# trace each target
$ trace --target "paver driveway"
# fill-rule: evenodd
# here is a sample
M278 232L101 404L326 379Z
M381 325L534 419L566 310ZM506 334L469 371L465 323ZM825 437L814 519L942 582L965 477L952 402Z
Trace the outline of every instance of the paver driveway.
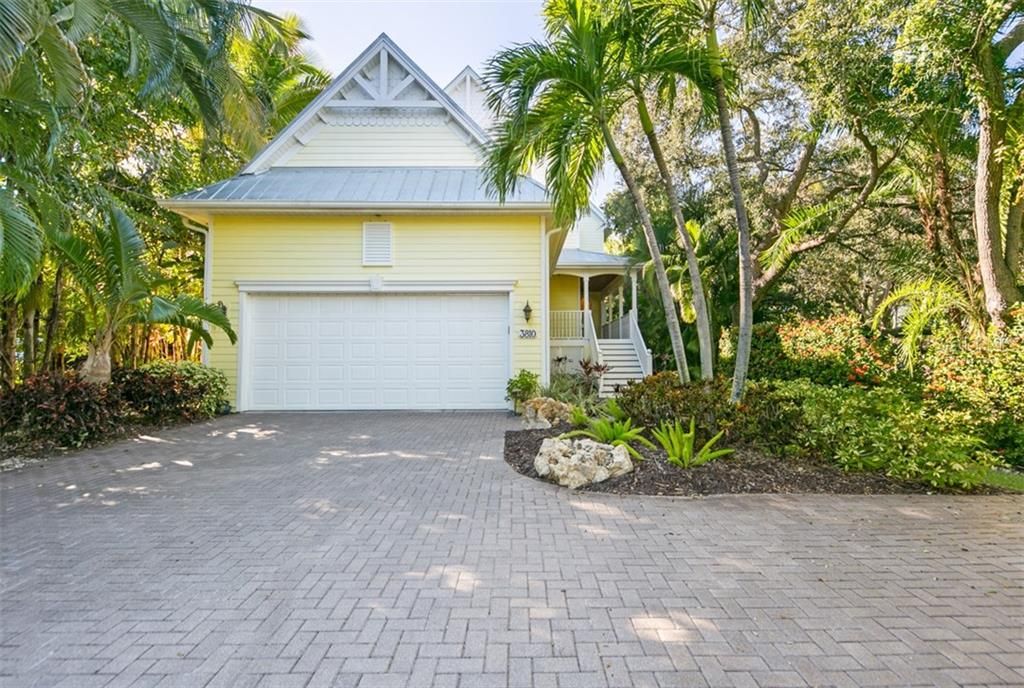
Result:
M2 686L555 686L1024 685L1024 500L1017 498L754 496L689 500L575 494L516 476L501 460L502 432L515 421L494 412L427 414L266 414L237 416L119 444L2 476L2 586Z

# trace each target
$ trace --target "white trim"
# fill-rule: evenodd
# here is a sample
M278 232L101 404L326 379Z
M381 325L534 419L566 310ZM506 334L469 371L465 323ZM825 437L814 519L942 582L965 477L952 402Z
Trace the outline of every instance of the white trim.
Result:
M238 297L238 313L239 327L237 344L236 367L236 407L238 411L248 410L249 405L247 380L243 373L245 369L244 364L248 357L247 348L249 325L247 321L248 311L246 307L247 295L245 291L240 291Z
M464 293L513 292L516 285L516 280L382 280L380 288L374 288L371 278L363 280L240 280L236 282L240 294L247 293Z
M256 213L264 214L283 213L369 214L384 211L403 213L449 213L453 211L480 211L497 214L536 214L540 212L551 212L550 204L546 202L525 202L512 205L501 205L496 202L480 203L427 203L421 202L405 203L337 202L264 201L208 201L163 199L157 202L160 206L173 211L220 211Z
M514 362L513 364L514 352L513 337L512 333L515 328L515 292L510 290L508 293L508 323L507 340L508 344L507 363L507 369L506 380L511 379L514 374ZM507 400L507 408L515 412L515 402L512 400Z

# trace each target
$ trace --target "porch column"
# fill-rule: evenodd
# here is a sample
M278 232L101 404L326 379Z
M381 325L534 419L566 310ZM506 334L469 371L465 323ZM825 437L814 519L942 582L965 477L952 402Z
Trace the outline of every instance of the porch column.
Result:
M618 318L621 319L624 314L624 284L619 284L618 291Z
M637 283L635 271L630 270L629 274L631 285L631 292L632 304L631 309L634 313L634 317L638 317L637 292Z
M590 309L589 279L589 275L583 275L583 311L589 311Z

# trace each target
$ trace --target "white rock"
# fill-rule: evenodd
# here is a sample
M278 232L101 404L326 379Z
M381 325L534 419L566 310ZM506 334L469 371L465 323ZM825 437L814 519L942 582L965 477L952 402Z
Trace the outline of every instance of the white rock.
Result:
M547 429L559 422L564 422L568 421L572 408L569 404L545 397L539 397L528 400L523 406L523 419L525 427L529 429Z
M589 439L570 440L555 438L547 438L543 442L534 462L535 469L539 475L566 487L574 489L590 484L601 482L613 477L630 473L634 468L626 447L602 444Z

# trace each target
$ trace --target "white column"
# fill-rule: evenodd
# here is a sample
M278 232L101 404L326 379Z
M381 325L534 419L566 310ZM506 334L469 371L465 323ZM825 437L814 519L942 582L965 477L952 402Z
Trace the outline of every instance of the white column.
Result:
M618 290L618 316L620 320L623 317L624 313L624 284L620 283Z
M584 304L583 311L590 311L589 275L583 275L583 298Z
M638 317L637 294L637 277L635 271L630 271L629 274L631 285L631 292L632 304L631 309L635 317Z

